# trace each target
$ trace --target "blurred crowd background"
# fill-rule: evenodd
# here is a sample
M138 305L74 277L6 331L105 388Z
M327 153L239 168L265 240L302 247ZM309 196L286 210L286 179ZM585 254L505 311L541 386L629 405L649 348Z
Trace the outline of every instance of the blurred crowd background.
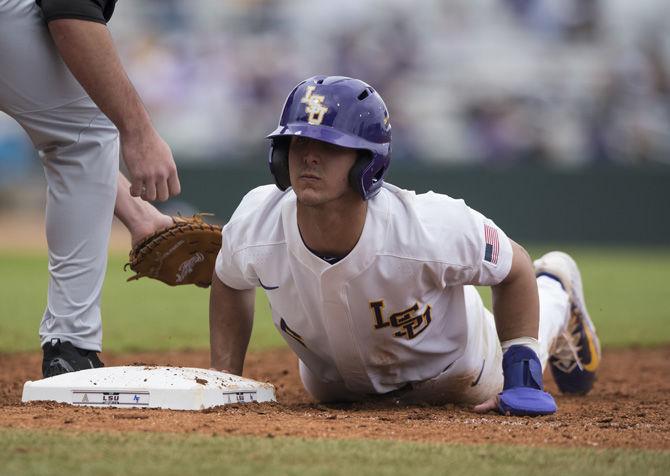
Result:
M524 163L577 167L598 163L639 164L653 162L670 163L670 2L663 0L356 0L321 1L305 0L120 0L110 26L128 72L179 163L264 160L267 146L264 136L274 128L287 93L302 79L317 74L346 75L366 80L382 94L390 110L394 139L394 160L454 164L471 163L501 166ZM0 185L25 174L41 172L27 137L11 119L0 113Z

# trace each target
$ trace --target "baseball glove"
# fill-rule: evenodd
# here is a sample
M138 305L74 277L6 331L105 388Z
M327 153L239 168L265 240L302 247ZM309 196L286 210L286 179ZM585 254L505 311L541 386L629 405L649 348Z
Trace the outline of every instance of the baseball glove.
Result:
M124 267L125 271L128 267L136 273L126 281L136 280L142 277L147 277L159 280L171 286L193 284L202 287L210 287L216 258L222 242L221 226L208 224L202 218L203 214L197 214L190 217L184 217L178 216L172 217L174 224L152 234L133 247L129 254L129 261Z

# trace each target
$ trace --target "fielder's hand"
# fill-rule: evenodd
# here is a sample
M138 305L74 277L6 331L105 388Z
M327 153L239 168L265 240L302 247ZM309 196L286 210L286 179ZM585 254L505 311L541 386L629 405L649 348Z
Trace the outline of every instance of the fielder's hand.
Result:
M474 407L474 412L483 413L494 410L506 415L529 416L547 415L555 413L557 409L555 402L552 396L543 391L542 370L540 362L536 354L528 347L521 345L514 345L507 350L503 357L504 388L502 392L481 404Z
M145 277L156 279L172 286L192 284L202 287L210 287L217 255L222 243L221 226L208 224L202 218L202 214L191 217L173 217L173 225L156 232L134 246L129 255L129 262L125 265L124 270L128 267L137 274L127 279L130 281Z
M170 149L166 142L160 137L153 127L149 127L146 131L137 131L121 134L121 153L129 172L131 185L130 190L131 195L149 201L158 200L163 201L180 193L180 185L177 173L177 169Z

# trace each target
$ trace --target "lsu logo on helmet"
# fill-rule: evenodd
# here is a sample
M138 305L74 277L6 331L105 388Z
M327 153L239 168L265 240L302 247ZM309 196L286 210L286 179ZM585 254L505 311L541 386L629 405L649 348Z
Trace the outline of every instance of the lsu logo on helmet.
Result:
M374 197L383 185L383 179L390 165L391 151L391 127L388 110L380 95L365 82L348 77L319 75L304 80L295 87L288 96L283 107L278 126L268 137L271 141L268 160L269 167L279 189L285 191L291 186L288 165L288 153L291 136L300 136L363 152L350 171L349 182L364 200Z
M313 94L313 92L317 86L311 85L306 88L305 94L301 99L301 103L307 104L305 111L308 116L308 123L314 125L319 125L322 123L324 116L328 109L323 103L326 96Z

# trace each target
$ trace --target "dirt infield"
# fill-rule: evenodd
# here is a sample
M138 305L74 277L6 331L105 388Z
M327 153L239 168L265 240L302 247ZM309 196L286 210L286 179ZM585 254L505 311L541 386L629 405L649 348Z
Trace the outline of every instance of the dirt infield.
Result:
M599 379L593 392L586 397L556 396L560 412L555 416L536 418L474 414L464 407L447 407L398 406L391 401L348 405L319 405L311 401L300 385L295 357L285 349L249 355L246 376L276 384L279 403L273 404L232 405L199 412L187 412L140 409L108 409L73 407L55 404L20 404L23 381L40 378L40 354L0 354L0 427L122 432L132 431L188 433L194 432L215 435L295 436L309 438L365 438L458 443L496 443L570 447L619 447L670 450L670 346L653 349L630 349L605 351ZM148 353L102 356L107 365L150 364L208 367L208 353L192 352ZM557 387L547 375L547 388L555 395Z

